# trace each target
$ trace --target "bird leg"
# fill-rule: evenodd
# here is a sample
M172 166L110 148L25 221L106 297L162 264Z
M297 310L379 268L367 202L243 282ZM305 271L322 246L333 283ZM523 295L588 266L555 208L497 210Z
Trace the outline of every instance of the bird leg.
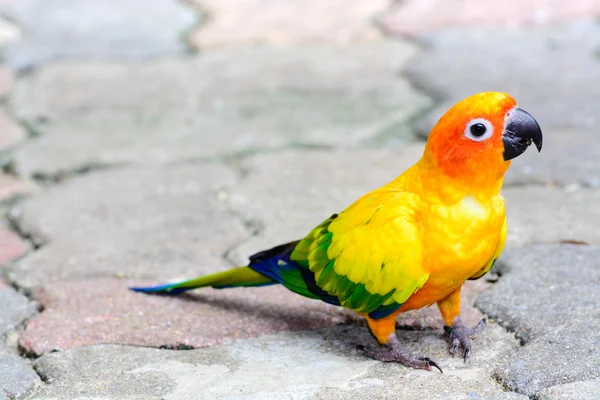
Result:
M394 332L389 337L384 349L364 349L364 355L373 359L384 362L397 362L409 367L420 369L431 370L433 366L443 373L443 372L436 362L429 358L410 353L406 348L402 346Z
M469 337L474 336L482 332L486 325L486 321L484 317L474 328L470 329L465 327L460 317L456 317L451 326L444 326L445 336L450 345L450 353L454 356L461 348L465 363L471 352L471 346Z
M446 325L444 327L446 340L450 343L450 353L454 356L462 348L462 355L465 361L469 358L471 351L471 346L469 337L481 333L484 329L487 322L483 318L474 328L470 329L465 327L460 317L460 286L446 297L437 303Z
M386 347L379 349L364 349L365 356L384 362L397 362L409 367L430 370L434 367L442 372L441 368L434 361L429 358L413 354L400 344L395 332L395 325L397 313L381 319L374 320L365 315L371 332L382 346Z

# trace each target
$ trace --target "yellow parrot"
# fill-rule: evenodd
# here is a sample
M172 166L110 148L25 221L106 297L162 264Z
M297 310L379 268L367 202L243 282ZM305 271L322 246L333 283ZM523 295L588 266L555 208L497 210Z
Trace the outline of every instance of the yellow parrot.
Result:
M411 353L400 343L395 333L395 320L399 313L437 304L445 323L452 354L461 348L465 362L471 351L469 336L481 331L485 325L484 319L473 329L466 328L460 318L460 290L466 280L479 278L488 272L503 249L507 233L504 200L500 193L504 177L512 159L523 153L532 142L541 152L543 136L539 125L529 113L517 107L515 100L506 93L486 92L469 97L457 103L442 117L431 131L421 159L394 180L360 198L343 211L328 218L301 240L281 245L249 257L249 265L173 284L133 289L140 292L153 293L175 293L206 286L222 288L279 284L300 295L346 308L364 316L372 333L382 346L378 349L365 349L365 355L378 360L398 362L410 367L425 369L440 368L432 359Z

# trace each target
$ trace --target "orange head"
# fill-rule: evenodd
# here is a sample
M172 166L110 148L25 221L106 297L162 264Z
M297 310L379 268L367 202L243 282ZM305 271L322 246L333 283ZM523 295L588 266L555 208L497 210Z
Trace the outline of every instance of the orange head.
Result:
M540 151L542 144L542 134L539 126L533 117L526 112L516 107L516 101L508 94L496 92L487 92L474 95L459 102L443 115L431 132L424 152L424 160L438 172L462 185L476 189L480 187L501 185L503 177L510 164L510 160L523 153L532 141Z

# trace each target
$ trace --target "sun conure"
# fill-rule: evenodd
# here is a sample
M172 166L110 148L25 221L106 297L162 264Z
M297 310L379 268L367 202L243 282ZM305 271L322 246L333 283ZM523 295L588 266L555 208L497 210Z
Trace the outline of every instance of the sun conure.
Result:
M175 293L206 286L221 288L281 284L297 294L347 308L365 317L372 333L383 347L379 349L367 349L364 354L378 360L399 362L407 366L425 369L440 368L432 359L409 353L400 343L395 334L395 320L398 313L437 304L445 322L452 353L461 349L465 360L470 354L469 336L483 329L484 320L473 329L465 328L460 317L460 290L466 280L479 278L488 272L503 249L507 233L504 199L500 194L504 176L512 159L523 153L532 142L541 152L542 132L535 118L517 106L515 100L506 93L488 92L468 97L455 105L440 119L430 133L422 158L414 165L389 183L361 197L343 211L326 219L301 240L281 245L250 256L249 265L173 284L133 289L142 292L162 292Z

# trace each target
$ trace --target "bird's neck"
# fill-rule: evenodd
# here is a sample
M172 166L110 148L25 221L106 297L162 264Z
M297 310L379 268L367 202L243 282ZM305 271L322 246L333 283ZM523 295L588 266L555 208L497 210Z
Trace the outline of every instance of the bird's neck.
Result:
M467 196L471 196L482 202L486 202L499 195L502 187L504 176L509 163L500 166L484 167L480 169L462 168L457 171L450 168L442 168L430 157L425 154L420 160L390 184L394 186L399 184L402 189L421 194L422 197L429 199L433 202L441 202L453 205Z

